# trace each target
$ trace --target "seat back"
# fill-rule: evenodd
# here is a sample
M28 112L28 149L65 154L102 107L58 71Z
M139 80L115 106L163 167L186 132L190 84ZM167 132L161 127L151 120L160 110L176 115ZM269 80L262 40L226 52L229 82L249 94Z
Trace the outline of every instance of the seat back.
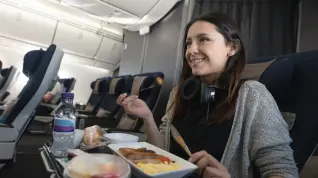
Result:
M62 92L71 92L74 88L76 82L75 78L62 78L64 79L59 79L55 84L55 85L59 83L62 87ZM59 105L57 104L61 103L61 93L58 95L53 97L53 99L49 102L52 104ZM51 91L52 91L54 87L53 87Z
M110 80L109 88L107 89L104 97L100 105L100 107L98 111L96 116L98 117L105 118L114 118L115 114L116 115L120 108L120 105L117 104L117 99L120 94L124 93L128 93L130 92L130 88L129 86L131 81L130 81L132 76L129 75L125 76L115 77Z
M136 95L148 105L149 109L153 111L154 110L159 97L160 92L162 87L164 76L164 74L160 72L156 72L154 73L146 73L135 75L133 77L131 90L130 94ZM128 116L124 114L120 119L120 121L117 127L118 128L122 129L137 130L139 131L143 123L141 119L134 116Z
M74 78L67 78L62 80L64 81L62 82L64 87L63 92L71 92L74 88L76 83L76 79Z
M20 93L18 98L6 109L2 115L2 123L0 126L0 162L6 162L11 160L14 156L15 151L15 147L20 139L21 136L33 117L34 112L36 108L39 104L41 100L43 95L48 91L54 80L57 80L57 75L61 62L64 52L60 49L55 46L57 45L51 45L46 51L40 50L31 51L26 54L24 58L23 72L29 79L27 83L24 87Z
M318 134L317 130L318 126L318 114L317 110L318 106L318 84L317 80L318 76L318 51L308 51L310 52L292 54L274 57L276 60L261 74L259 81L264 84L273 96L281 112L287 112L296 114L296 118L293 126L290 131L290 135L293 141L291 146L294 151L294 157L299 171L301 171L304 165L316 148L318 141Z
M26 54L24 58L23 73L30 78L27 83L24 87L19 95L19 98L17 98L16 103L12 108L10 113L8 113L4 123L16 129L20 132L24 130L30 119L35 109L41 101L43 95L47 92L53 81L56 79L57 75L63 55L64 54L62 50L56 47L56 45L51 45L46 51L40 50L31 51Z
M109 77L105 77L107 78L102 78L98 79L91 83L91 86L92 92L88 101L86 105L84 110L94 113L97 113L97 109L98 110L103 99L105 95L108 91L110 79Z

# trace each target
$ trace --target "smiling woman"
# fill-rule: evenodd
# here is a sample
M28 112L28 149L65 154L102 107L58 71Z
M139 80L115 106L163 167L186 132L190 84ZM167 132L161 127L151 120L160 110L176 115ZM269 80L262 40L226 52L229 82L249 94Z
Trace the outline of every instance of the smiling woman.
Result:
M127 114L133 115L143 118L149 142L159 147L164 148L174 154L196 164L198 168L198 176L205 178L216 177L220 178L263 177L273 178L279 177L298 178L298 171L293 156L293 152L289 145L291 141L288 130L288 126L284 120L273 98L264 85L255 81L247 81L240 78L244 69L246 61L245 49L234 22L225 15L218 13L210 13L201 16L190 22L185 29L183 65L178 85L171 92L166 114L162 119L163 123L158 130L151 112L145 103L135 96L120 95L117 102L124 107ZM180 135L184 140L189 151L193 154L189 157L184 149L184 145L178 145L173 135ZM194 97L184 96L185 92Z
M192 74L197 76L216 75L224 68L227 60L229 56L233 56L238 50L238 45L232 42L227 43L225 38L218 31L216 26L210 23L203 21L197 21L189 28L188 35L186 42L187 47L186 51L186 55L187 61L192 70ZM202 78L208 78L207 76ZM205 32L208 31L208 33Z

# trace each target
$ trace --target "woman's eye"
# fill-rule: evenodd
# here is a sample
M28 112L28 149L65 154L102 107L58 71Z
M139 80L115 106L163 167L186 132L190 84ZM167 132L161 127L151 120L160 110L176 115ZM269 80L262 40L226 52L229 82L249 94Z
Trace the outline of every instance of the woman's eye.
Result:
M187 41L186 44L187 48L188 47L191 45L191 41Z
M200 38L200 42L210 41L209 38L203 37L204 38Z

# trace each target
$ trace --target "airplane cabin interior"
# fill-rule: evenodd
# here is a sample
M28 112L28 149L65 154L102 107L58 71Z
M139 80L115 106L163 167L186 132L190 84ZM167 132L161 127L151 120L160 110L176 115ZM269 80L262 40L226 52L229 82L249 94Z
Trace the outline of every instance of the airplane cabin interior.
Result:
M317 23L318 13L318 1L312 0L233 0L64 0L0 0L0 159L0 177L7 178L31 177L36 178L80 178L71 175L72 161L81 154L100 154L100 157L120 155L115 149L121 138L110 138L110 134L123 134L123 140L134 139L139 140L124 143L139 142L145 145L149 144L149 130L142 118L127 113L127 108L119 104L119 98L125 94L129 97L137 96L151 111L155 124L158 128L164 122L162 118L167 118L172 90L181 86L184 79L180 75L185 68L187 57L183 57L190 47L187 48L186 27L189 22L200 15L211 12L221 12L228 15L237 23L246 52L247 61L241 76L244 80L255 80L265 86L277 104L277 109L288 125L288 133L292 141L290 145L300 178L318 178L317 168L318 164L318 134L316 130L318 123L317 113L318 87L316 76L318 76L318 27ZM67 117L72 124L73 131L62 131L72 134L72 146L63 158L56 158L52 149L55 139L67 136L58 135L58 123L67 124L61 121ZM176 163L189 166L176 172L170 165L171 174L158 174L158 177L192 177L196 166L186 161L180 163L181 159L176 156ZM124 161L129 175L116 177L147 177L137 165ZM171 139L182 137L174 132L175 127L171 123ZM171 154L162 149L161 154ZM146 148L137 152L148 152ZM67 112L67 116L58 115ZM195 76L189 73L188 78ZM199 84L202 92L203 84ZM215 94L214 89L210 96Z

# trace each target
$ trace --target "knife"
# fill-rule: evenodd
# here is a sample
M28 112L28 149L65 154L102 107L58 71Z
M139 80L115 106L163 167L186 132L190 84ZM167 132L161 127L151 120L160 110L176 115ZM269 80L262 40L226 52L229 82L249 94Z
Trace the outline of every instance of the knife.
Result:
M185 142L184 140L176 129L172 124L171 126L171 132L173 137L176 141L185 151L191 158L192 154Z

